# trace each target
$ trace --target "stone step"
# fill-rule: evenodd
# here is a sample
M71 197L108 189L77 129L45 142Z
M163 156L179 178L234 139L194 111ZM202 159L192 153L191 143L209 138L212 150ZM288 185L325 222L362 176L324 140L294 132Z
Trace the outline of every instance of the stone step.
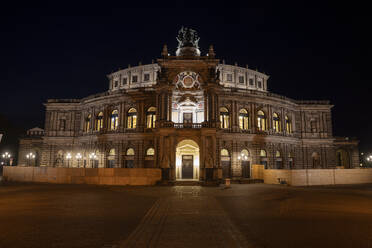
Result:
M201 184L201 182L200 181L190 180L177 180L179 181L175 181L174 185L177 186L200 186Z
M255 179L248 178L244 179L237 179L231 180L231 183L238 184L250 184L263 183L265 182L261 179Z

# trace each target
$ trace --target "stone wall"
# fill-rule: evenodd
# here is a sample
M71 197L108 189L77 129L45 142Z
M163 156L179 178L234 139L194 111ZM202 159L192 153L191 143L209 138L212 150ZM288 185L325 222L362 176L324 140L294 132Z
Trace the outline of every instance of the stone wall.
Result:
M291 170L281 170L270 169L266 170L263 170L263 175L264 183L269 184L278 184L282 181L284 181L288 184L294 186L301 186L324 185L350 184L372 183L372 169L313 169Z
M113 185L155 185L157 181L161 181L161 170L154 168L78 168L65 168L43 167L35 167L5 166L4 169L3 175L8 181L31 182L60 183L63 184L90 184Z

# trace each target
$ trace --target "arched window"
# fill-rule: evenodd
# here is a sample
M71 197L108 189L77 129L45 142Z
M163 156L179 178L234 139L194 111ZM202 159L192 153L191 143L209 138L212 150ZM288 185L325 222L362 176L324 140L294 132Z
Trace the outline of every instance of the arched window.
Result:
M226 107L221 107L220 110L220 116L221 128L225 129L229 128L229 112Z
M265 150L261 149L260 152L260 157L267 157L267 154Z
M293 161L293 155L291 151L289 151L288 154L288 164L290 169L293 169L294 166Z
M103 112L99 112L99 113L96 118L96 126L95 124L96 131L100 131L103 127Z
M90 113L85 119L84 130L86 132L88 132L90 129L91 117Z
M128 148L126 152L126 155L129 156L134 156L135 154L135 153L133 148Z
M273 130L276 132L280 132L281 130L280 119L278 114L277 113L273 113Z
M146 152L146 155L149 156L154 156L155 152L154 148L148 148Z
M119 120L118 119L118 110L113 110L115 111L112 111L110 119L110 129L112 130L116 130L118 127Z
M110 156L115 156L115 150L113 147L111 150L110 148L109 155Z
M108 165L107 163L108 168L114 168L115 166L115 157L116 153L114 148L113 148L111 149L110 149L108 157Z
M260 152L260 164L264 165L265 170L266 169L268 168L267 159L267 154L265 150L263 149L261 149Z
M292 123L288 116L285 116L285 122L286 132L288 133L292 133Z
M280 158L281 156L281 155L280 151L276 151L275 156L276 158Z
M133 148L128 148L126 152L125 164L125 168L134 168L134 158L135 152Z
M277 150L275 154L275 161L276 169L280 169L284 168L282 166L282 160L280 151Z
M260 109L257 113L257 126L258 130L262 131L267 130L267 122L265 113L261 110Z
M229 155L229 153L227 149L221 149L221 156L223 156L228 157Z
M156 108L154 107L150 107L147 111L147 128L155 128L156 114Z
M135 108L131 108L128 110L127 121L127 128L135 129L136 128L137 116L137 110Z
M244 130L248 130L249 128L249 118L248 113L246 109L241 109L239 112L239 125L240 129Z
M247 149L243 149L238 156L238 160L242 160L243 161L248 159L249 157L249 151Z

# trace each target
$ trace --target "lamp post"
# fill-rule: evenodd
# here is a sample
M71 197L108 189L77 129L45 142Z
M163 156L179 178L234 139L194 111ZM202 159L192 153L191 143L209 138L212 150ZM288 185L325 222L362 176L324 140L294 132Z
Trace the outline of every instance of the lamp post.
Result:
M71 154L72 153L67 153L66 158L68 162L68 169L69 167L70 161L72 157Z
M6 152L3 154L2 155L3 160L5 160L5 165L8 165L9 167L10 163L11 154L7 152Z
M34 154L31 152L26 155L26 156L28 163L27 163L29 167L31 164L31 159L34 159L35 158L35 154Z
M91 161L91 168L94 168L94 162L97 158L97 155L94 153L90 153L89 157Z
M76 156L75 156L78 162L78 169L80 166L80 161L82 157L83 156L79 153L77 153Z

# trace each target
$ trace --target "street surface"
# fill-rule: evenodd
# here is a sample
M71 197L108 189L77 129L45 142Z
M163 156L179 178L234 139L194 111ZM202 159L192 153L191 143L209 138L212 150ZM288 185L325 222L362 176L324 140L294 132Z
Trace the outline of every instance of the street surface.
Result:
M0 247L95 247L99 248L120 247L256 247L276 248L286 247L335 247L372 248L372 185L315 187L303 188L261 184L233 185L228 189L220 187L179 186L171 187L134 187L75 185L27 184L7 183L0 186Z

